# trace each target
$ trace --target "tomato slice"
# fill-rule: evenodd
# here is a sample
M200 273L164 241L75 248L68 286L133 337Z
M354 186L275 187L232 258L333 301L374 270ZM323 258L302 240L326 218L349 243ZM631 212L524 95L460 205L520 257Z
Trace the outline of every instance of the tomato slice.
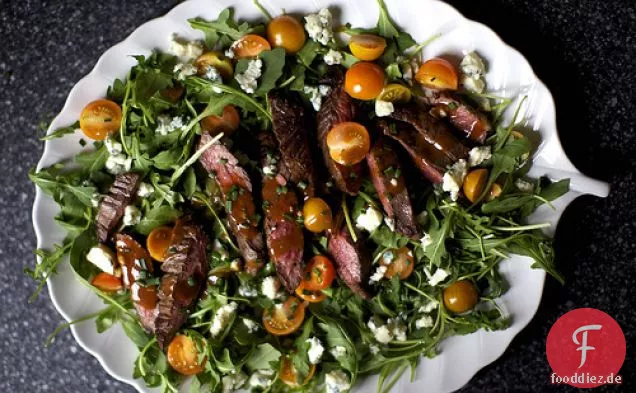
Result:
M443 90L457 90L458 86L458 76L455 67L447 60L440 58L434 58L422 64L415 76L416 81L426 87Z
M326 295L320 291L314 291L306 289L302 281L298 287L295 292L301 299L310 303L318 303L323 301L326 297Z
M411 90L407 87L403 85L396 83L391 83L384 87L384 88L380 94L377 98L377 100L385 101L390 102L408 102L411 100L412 96Z
M329 131L327 135L327 143L330 155L333 160L342 165L352 165L360 162L364 160L370 149L370 137L366 128L361 124L354 122L344 122L338 124Z
M297 380L297 374L295 369L293 365L293 362L289 355L285 355L287 356L282 357L279 371L279 376L282 382L289 386L294 388L302 386L307 384L315 374L316 365L312 364L310 365L308 374L304 381L300 384Z
M199 353L193 339L186 335L178 335L173 338L168 347L167 352L167 358L168 362L173 369L180 374L188 376L197 374L203 371L208 358L204 358L199 364Z
M207 116L200 121L202 131L209 132L213 135L223 132L226 136L237 129L240 124L240 115L236 108L232 105L225 106L221 117L215 115Z
M115 102L105 99L99 99L88 104L82 111L79 118L80 128L87 137L96 140L104 140L111 134L119 130L122 118L122 112L120 106Z
M172 235L172 228L168 226L162 226L154 229L151 232L148 236L146 241L146 245L149 253L152 258L162 263L165 260L168 249L170 247Z
M110 274L109 273L101 272L92 279L91 284L104 292L110 292L108 293L116 292L122 289L123 287L121 278Z
M366 61L373 61L380 57L384 51L387 45L385 39L379 36L372 34L358 34L350 37L349 46L351 53L357 58Z
M245 58L249 58L258 56L262 51L271 50L270 43L264 38L258 35L253 34L249 34L244 36L239 39L233 44L231 48L234 53L236 58L240 59Z
M330 287L336 275L336 272L333 264L329 258L321 255L317 255L312 258L306 266L304 270L303 279L301 283L304 287L304 289L311 291L319 291Z
M414 258L411 250L404 246L403 248L391 250L386 252L381 259L380 264L387 267L385 275L389 279L397 275L403 280L409 277L412 273L414 269ZM384 257L389 252L392 254L392 258L386 258Z
M277 305L269 310L265 310L262 318L265 329L270 333L274 335L281 336L290 334L296 331L303 323L305 312L305 308L301 301L295 297L289 297L283 304Z

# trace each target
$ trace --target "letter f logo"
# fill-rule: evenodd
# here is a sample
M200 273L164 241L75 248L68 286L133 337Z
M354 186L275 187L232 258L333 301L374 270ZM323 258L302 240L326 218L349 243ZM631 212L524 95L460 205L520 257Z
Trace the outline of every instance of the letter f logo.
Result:
M575 330L572 336L572 339L575 344L580 345L577 349L577 351L581 351L581 362L578 368L581 368L585 364L586 360L586 355L587 351L591 350L595 350L595 348L587 345L588 331L591 330L600 330L602 327L602 325L586 325L582 326ZM578 339L577 335L582 332L582 339L580 343Z

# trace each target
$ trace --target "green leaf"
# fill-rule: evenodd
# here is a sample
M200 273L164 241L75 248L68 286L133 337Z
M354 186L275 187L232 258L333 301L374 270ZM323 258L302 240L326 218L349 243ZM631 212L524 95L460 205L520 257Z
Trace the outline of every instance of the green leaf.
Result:
M146 212L139 223L135 226L135 230L143 235L148 235L154 228L174 222L182 214L179 210L167 205L161 205L152 208Z
M285 50L282 48L277 48L272 50L262 52L259 56L263 62L264 71L260 79L258 87L255 92L255 95L264 95L276 86L276 81L282 76L285 63Z
M250 354L246 362L246 366L253 371L263 369L271 369L271 365L270 363L279 361L281 356L281 352L268 343L264 343L257 346Z
M318 54L321 47L320 43L317 42L311 39L308 39L305 44L301 50L297 52L296 56L299 62L306 67L309 68Z
M140 325L138 321L130 318L126 318L121 320L122 326L126 334L137 347L142 348L146 346L150 340L150 338L143 328Z
M399 37L400 33L391 20L384 0L377 0L379 8L379 18L377 24L377 29L379 34L384 37L389 39Z
M105 145L101 144L101 146L94 150L80 153L74 157L73 161L78 164L82 171L87 174L92 174L96 172L101 171L104 167L109 155L108 151Z
M229 42L234 41L247 34L257 32L262 30L262 25L250 26L246 23L238 24L233 18L233 10L230 8L225 8L219 15L216 21L206 21L201 18L194 18L188 20L192 28L199 30L205 33L205 37L206 44L210 47L214 47L221 38L227 37Z
M39 140L45 141L63 137L64 136L70 134L74 134L77 129L78 131L79 127L79 121L76 122L70 126L59 128L43 137Z
M123 81L119 79L115 79L112 85L108 87L107 93L107 97L111 100L120 103L122 103L124 99L126 89L126 85L128 82Z
M433 265L440 266L443 258L447 255L448 252L446 248L445 242L454 222L454 215L451 211L442 221L440 226L431 228L428 233L431 238L431 244L428 245L425 250L425 254Z
M186 172L185 177L183 184L184 190L184 195L188 200L192 198L192 196L196 191L196 175L194 170L191 166Z
M180 164L183 151L181 147L178 146L168 150L164 150L160 152L151 159L155 168L162 170L166 170L173 169L177 168Z

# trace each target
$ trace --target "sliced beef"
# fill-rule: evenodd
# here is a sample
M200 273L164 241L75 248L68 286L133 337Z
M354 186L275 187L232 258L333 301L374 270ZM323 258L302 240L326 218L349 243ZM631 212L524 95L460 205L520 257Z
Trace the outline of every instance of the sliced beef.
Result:
M273 120L273 133L276 138L287 180L298 184L302 182L306 185L303 190L307 197L313 197L316 182L309 144L307 121L304 107L297 98L285 94L280 90L275 90L267 94Z
M372 262L368 251L360 238L354 242L347 228L343 223L342 217L338 217L335 221L335 225L328 239L328 250L335 264L338 275L347 285L353 291L365 299L369 299L370 296L367 290L367 286L371 272Z
M206 250L208 242L206 236L200 227L191 223L176 223L174 231L169 254L161 265L161 270L165 273L162 278L158 293L157 314L155 325L155 333L159 344L162 349L167 346L188 317L187 310L195 304L203 287L207 273L207 263Z
M124 214L125 209L131 202L134 198L141 179L140 175L136 173L128 172L116 176L114 181L110 188L108 193L100 203L96 219L96 228L98 240L103 243L107 241L110 234L121 219Z
M256 211L250 178L245 170L241 168L237 159L223 144L219 143L213 145L204 152L199 159L204 168L213 175L222 192L225 208L229 218L229 228L237 240L238 246L246 265L246 271L254 276L262 266L265 259L265 246L262 235L258 227L259 218ZM201 136L199 148L212 139L210 135L206 133Z
M444 91L439 91L427 90L424 100L427 104L437 107L441 107L442 111L446 113L451 124L460 131L464 133L466 137L475 142L480 144L484 143L487 135L492 129L492 125L485 115L460 98L456 93Z
M380 199L387 216L395 222L395 229L400 233L410 238L414 238L418 236L417 226L415 222L411 203L405 183L405 179L399 159L396 153L390 145L381 138L374 144L367 156L367 162L373 183Z
M321 107L316 116L318 142L322 150L323 158L325 164L338 189L346 193L354 195L358 192L361 186L364 164L360 163L349 166L345 166L336 162L331 158L327 144L327 134L336 125L343 122L353 121L355 117L355 105L352 98L345 92L343 87L344 83L345 69L341 66L335 65L329 67L327 73L321 83L331 86L331 92L325 97Z
M304 237L301 225L297 220L300 216L300 209L297 197L286 176L285 165L278 150L274 135L266 130L258 134L261 145L261 162L264 168L270 168L263 178L262 196L265 219L264 225L269 254L275 265L278 275L288 292L293 293L301 281L303 266Z

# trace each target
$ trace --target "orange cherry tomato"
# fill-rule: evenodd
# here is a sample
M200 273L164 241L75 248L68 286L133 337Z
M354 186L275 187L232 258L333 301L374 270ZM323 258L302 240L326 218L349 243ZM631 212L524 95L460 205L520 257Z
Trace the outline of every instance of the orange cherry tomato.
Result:
M310 365L308 374L304 381L300 384L297 380L297 374L295 369L293 365L292 359L288 355L281 357L281 363L279 371L279 376L282 382L289 386L294 388L302 386L308 383L314 375L316 369L316 365L312 364Z
M360 60L369 61L375 60L381 56L385 49L387 44L385 39L379 36L372 34L358 34L351 37L349 41L349 47L353 55Z
M462 186L463 192L469 201L474 203L479 197L482 193L487 182L488 178L488 170L483 168L479 169L475 169L469 172L465 178Z
M305 32L302 24L294 17L287 15L281 15L271 20L267 27L267 37L272 47L283 47L288 54L293 54L299 51L304 45L306 38Z
M265 310L262 318L265 329L270 333L274 335L281 336L290 334L296 331L303 323L305 312L305 308L301 301L295 297L289 297L284 303L275 306L269 310Z
M348 69L345 75L345 91L352 97L361 100L373 100L380 94L384 87L384 81L385 75L383 69L379 66L370 62L360 62L356 63Z
M446 308L451 311L458 314L466 312L474 308L478 301L478 293L474 284L467 280L462 280L453 283L443 290L443 300Z
M267 50L271 50L271 47L268 41L264 38L258 35L253 34L249 34L244 36L239 39L233 44L231 48L234 53L236 58L238 59L256 57L262 52Z
M310 198L304 203L303 209L304 225L310 232L319 233L332 227L332 213L330 207L323 199L316 197Z
M487 195L486 194L486 199L487 201L491 201L497 198L501 195L502 191L502 187L497 183L493 183Z
M315 291L309 290L305 288L303 282L297 287L295 292L301 299L310 303L317 303L322 302L326 298L325 294L319 291Z
M336 275L336 272L333 264L329 258L321 255L317 255L312 258L306 266L304 270L302 285L304 289L312 291L319 291L330 287Z
M92 285L105 292L117 292L123 288L121 278L108 273L102 272L95 276L91 282Z
M148 236L146 241L146 245L149 253L152 258L162 263L165 260L167 251L170 246L172 237L172 228L168 226L162 226L154 229L151 232Z
M205 75L208 66L211 66L217 69L219 73L224 80L229 80L233 75L233 66L231 60L218 51L208 51L199 56L194 62L194 64L197 68L199 75Z
M385 277L390 279L396 275L397 275L403 280L408 278L413 272L415 263L412 251L406 247L398 249L390 250L393 256L392 258L384 258L384 254L381 259L380 264L387 267L385 274Z
M180 374L188 376L197 374L203 371L208 358L204 358L199 364L199 353L193 339L186 335L178 335L173 338L168 347L167 352L167 358L168 362L173 369Z
M443 90L457 90L458 86L458 76L455 67L447 60L440 58L434 58L427 61L421 65L415 76L416 81L426 87Z
M104 140L111 134L119 130L122 118L122 112L120 106L115 102L105 99L100 99L90 103L83 108L79 118L80 128L87 137L96 140Z
M202 131L209 132L213 134L217 134L221 132L224 132L226 136L237 129L240 124L240 115L236 108L232 105L226 105L223 110L222 116L212 115L206 117L201 120L200 124Z
M361 162L366 156L370 148L370 137L366 128L361 124L354 122L344 122L337 125L328 132L327 139L327 143L330 155L333 160L342 165L352 165Z

